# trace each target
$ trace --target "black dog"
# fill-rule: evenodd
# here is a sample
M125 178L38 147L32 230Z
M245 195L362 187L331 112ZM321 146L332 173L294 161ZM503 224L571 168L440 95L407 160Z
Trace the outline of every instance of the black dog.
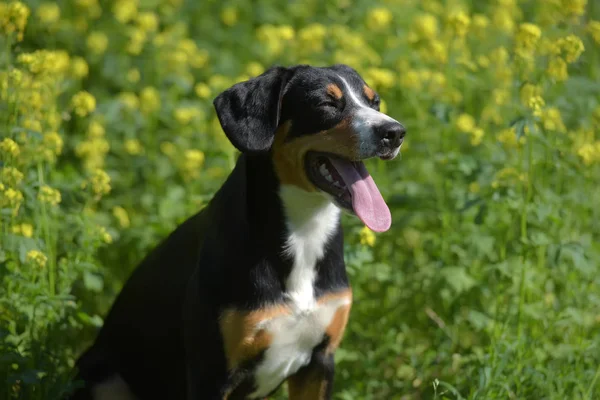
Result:
M234 146L242 152L232 173L206 208L182 224L139 265L117 298L93 346L78 359L79 377L86 385L74 395L78 399L260 399L270 395L287 379L290 399L330 399L334 372L334 353L342 337L351 306L351 292L345 269L340 209L356 214L372 231L385 231L391 226L391 213L361 160L373 157L392 160L398 153L406 131L401 124L379 111L379 98L354 69L344 65L321 68L302 65L289 68L274 67L259 76L231 87L213 101L223 130Z

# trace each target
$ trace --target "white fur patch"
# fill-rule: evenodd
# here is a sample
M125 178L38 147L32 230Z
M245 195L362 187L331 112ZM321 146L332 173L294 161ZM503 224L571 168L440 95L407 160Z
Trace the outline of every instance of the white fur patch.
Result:
M316 275L316 262L323 257L326 244L337 227L340 211L323 193L310 193L291 185L283 185L280 189L280 196L283 202L289 235L287 241L285 251L293 260L293 266L286 282L286 295L293 313L262 322L256 329L265 329L272 336L272 342L265 353L264 360L257 368L255 375L257 390L251 394L251 398L262 398L272 391L284 380L310 362L313 349L323 340L324 335L338 308L351 302L349 298L341 298L318 304L314 294L314 282Z
M96 385L92 388L92 398L95 400L136 400L136 398L130 390L128 384L118 375L114 375L111 379Z
M396 120L383 113L379 112L368 106L352 88L344 78L338 75L345 87L352 102L359 106L359 110L354 114L352 124L355 131L359 133L360 142L359 147L359 153L360 157L365 157L370 156L376 152L377 148L377 141L374 140L373 131L373 126L380 123L388 121L391 122L397 122Z

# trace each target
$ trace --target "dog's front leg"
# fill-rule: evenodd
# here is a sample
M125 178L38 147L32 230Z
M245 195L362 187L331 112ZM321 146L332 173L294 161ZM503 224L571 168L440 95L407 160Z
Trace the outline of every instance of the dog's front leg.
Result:
M311 362L300 370L295 374L288 378L288 382L289 400L327 400L331 399L334 374L334 357L332 353L327 353L324 351L314 352Z

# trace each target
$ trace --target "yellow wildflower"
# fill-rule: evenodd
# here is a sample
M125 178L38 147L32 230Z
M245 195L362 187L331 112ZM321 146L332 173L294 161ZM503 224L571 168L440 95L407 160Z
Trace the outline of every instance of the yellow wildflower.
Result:
M42 23L50 25L58 21L60 17L60 10L59 6L55 3L51 2L45 2L40 4L36 11L38 17Z
M174 156L177 150L175 145L171 142L165 142L167 141L160 143L160 148L162 153L168 156Z
M476 126L474 118L470 115L465 113L461 114L460 114L456 120L455 124L457 129L462 132L466 133L470 132L474 130Z
M158 17L155 13L151 12L143 12L138 15L137 19L137 23L138 27L144 31L149 32L154 32L158 29L159 21Z
M43 142L45 150L49 151L55 156L60 155L62 151L63 145L63 140L61 136L56 132L50 132L43 135Z
M205 99L210 97L212 93L210 88L207 84L203 83L199 83L195 85L195 92L198 97Z
M238 12L236 8L231 6L228 6L223 9L220 15L221 19L221 20L225 25L230 26L230 27L235 25L238 21Z
M126 23L133 19L137 15L138 9L138 0L120 0L113 3L112 11L118 21L122 23Z
M52 205L54 206L58 205L61 201L61 196L60 192L56 189L54 189L47 185L42 185L39 190L38 195L38 200Z
M103 54L106 50L108 46L109 42L108 37L102 32L96 31L90 33L87 38L86 43L89 50L93 53L98 55Z
M96 100L93 95L86 91L81 91L74 95L71 101L72 106L74 109L76 114L81 117L84 117L94 111L96 107Z
M135 93L129 92L121 92L118 97L121 102L129 109L131 110L135 110L139 108L140 103L138 98Z
M586 27L587 32L591 35L594 41L598 44L600 44L600 21L592 20L590 21L589 21Z
M600 141L597 141L593 143L587 143L583 145L578 149L577 153L582 159L585 165L589 165L600 162Z
M161 104L160 94L156 88L152 87L146 87L141 90L139 98L140 109L143 113L148 114L152 113L156 111L160 108Z
M515 22L511 11L503 7L495 7L492 16L492 20L495 27L507 33L512 33L515 26Z
M112 210L113 215L117 220L119 224L122 228L128 228L130 225L130 221L129 216L127 212L124 208L119 206L115 206Z
M133 28L128 31L129 41L126 48L130 54L137 55L141 53L143 49L145 42L147 38L147 35L145 31L141 29L135 29Z
M391 12L387 8L379 7L371 10L367 13L366 20L366 24L369 29L374 30L383 30L387 28L391 22L393 17Z
M105 134L105 129L100 122L96 121L97 120L93 120L89 123L88 130L88 134L90 138L96 138L103 137Z
M557 41L557 45L560 49L564 55L565 61L568 63L574 63L578 59L585 49L582 40L577 36L571 34L564 38L562 38Z
M529 23L524 23L520 25L517 35L515 39L516 41L516 53L522 57L527 57L531 55L534 51L541 36L541 29L536 25Z
M16 186L22 181L24 176L23 173L14 167L10 166L11 167L5 167L0 170L0 176L2 177L2 181L10 185Z
M436 38L438 34L439 30L438 20L434 15L430 14L424 14L416 17L413 22L409 36L409 40L413 41L424 40L430 40Z
M91 186L92 191L98 196L101 196L107 194L111 191L110 181L111 182L110 176L103 170L98 168L93 171L91 178L83 182L82 187L84 189L88 187L88 185Z
M481 144L484 136L484 130L480 128L476 128L471 131L471 135L470 142L472 146L477 146Z
M546 70L546 74L551 78L559 82L568 79L568 70L567 63L560 57L552 57L549 62Z
M452 30L457 37L464 37L468 32L471 21L470 17L466 13L462 11L457 11L459 12L454 12L450 14L448 18L448 22Z
M19 234L25 237L30 238L33 236L33 227L31 224L25 223L21 223L23 224L19 224L12 227L12 232L16 234Z
M89 68L87 63L86 60L80 57L74 57L71 62L71 70L74 76L81 79L87 76L89 72Z
M199 116L199 110L193 107L180 107L174 110L174 116L178 123L182 125L186 125Z
M106 228L102 226L98 226L98 230L99 236L103 242L107 243L108 244L112 243L113 240L112 237L106 229Z
M481 35L488 27L490 23L489 18L486 16L482 14L474 14L472 22L474 31L479 34Z
M259 63L255 61L250 61L246 66L245 70L248 75L252 77L253 77L257 76L261 74L265 71L265 68Z
M23 196L22 192L13 188L9 188L3 191L3 198L0 198L0 205L10 205L13 209L13 213L16 215L23 200Z
M38 267L43 268L46 266L48 260L47 256L43 253L37 250L31 250L27 252L26 257L26 261L29 262L36 264Z
M542 112L541 119L544 129L551 131L556 131L563 132L567 130L565 126L559 109L555 107L549 107Z
M360 231L360 243L367 246L372 247L374 246L376 241L376 237L373 231L371 231L368 227L364 226Z
M395 80L394 72L388 69L378 68L371 68L366 71L365 76L365 80L372 86L377 89L382 89L384 90L393 87Z
M137 83L140 79L140 73L138 69L136 68L133 68L129 69L126 76L128 81L132 83Z
M5 3L0 3L0 9L2 16L0 20L0 32L3 32L8 35L15 33L18 41L23 40L23 34L30 12L29 8L26 5L19 1L13 1L7 4Z
M19 145L13 140L10 138L4 138L0 143L0 151L9 155L13 157L17 157L19 155L20 151Z
M587 3L587 0L561 0L561 9L569 16L578 17L582 16L585 12L586 7Z
M143 148L139 140L135 139L126 139L124 143L124 147L127 153L128 153L132 155L137 155L141 153L143 149Z

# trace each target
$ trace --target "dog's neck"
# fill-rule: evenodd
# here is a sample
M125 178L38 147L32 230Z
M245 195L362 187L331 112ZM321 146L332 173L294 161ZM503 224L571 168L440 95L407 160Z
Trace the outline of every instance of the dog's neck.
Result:
M340 210L321 193L311 193L292 185L280 185L269 157L253 156L247 158L247 169L248 213L254 231L267 235L275 233L276 236L267 241L277 246L277 251L287 262L284 280L285 291L292 303L300 309L308 309L314 305L314 284L317 273L317 263L325 254L329 240L338 231L340 222Z

